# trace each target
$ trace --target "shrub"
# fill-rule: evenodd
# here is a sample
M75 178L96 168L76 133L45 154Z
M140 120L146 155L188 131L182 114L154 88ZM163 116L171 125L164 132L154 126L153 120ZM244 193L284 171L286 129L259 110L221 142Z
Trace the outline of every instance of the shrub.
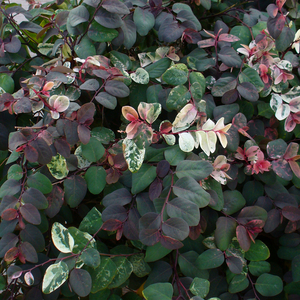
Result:
M29 11L14 3L2 3L0 10L0 148L1 176L0 199L0 254L1 260L0 299L95 299L124 300L219 299L223 300L252 299L298 299L300 275L300 178L299 157L300 117L299 57L300 47L299 8L297 1L289 0L266 1L209 0L178 2L155 0L101 0L65 1L58 0L42 4L32 3ZM27 21L16 22L16 15L23 15Z

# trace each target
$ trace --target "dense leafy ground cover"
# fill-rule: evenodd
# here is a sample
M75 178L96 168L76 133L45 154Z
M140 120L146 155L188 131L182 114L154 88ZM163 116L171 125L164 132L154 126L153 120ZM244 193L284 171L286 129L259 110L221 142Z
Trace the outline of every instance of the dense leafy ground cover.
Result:
M150 0L75 0L63 1L57 0L41 5L32 2L28 11L13 3L2 2L0 10L0 236L0 299L54 300L58 299L145 300L215 299L228 300L251 299L300 299L300 170L299 166L300 108L300 53L299 4L296 0L258 1L219 0L172 1ZM19 23L14 19L21 13L27 20Z

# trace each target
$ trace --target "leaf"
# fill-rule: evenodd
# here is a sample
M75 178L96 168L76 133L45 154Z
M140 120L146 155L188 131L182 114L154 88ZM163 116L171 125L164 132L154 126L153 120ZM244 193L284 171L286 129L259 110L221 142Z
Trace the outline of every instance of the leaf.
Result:
M237 84L237 79L231 76L223 76L225 77L220 77L213 86L212 91L211 91L213 96L216 97L221 97L227 92L236 88Z
M182 177L174 184L173 189L174 194L182 199L185 199L192 202L198 206L200 208L206 207L209 203L210 199L210 195L205 191L204 190L196 180L191 177Z
M104 155L105 151L105 150L100 141L93 137L91 137L89 142L88 143L84 145L83 143L81 146L82 150L82 154L84 158L91 162L96 162Z
M292 274L294 282L296 282L300 280L300 255L298 255L294 257L292 261Z
M250 206L242 209L237 218L237 221L242 224L244 224L244 225L250 221L255 220L262 220L264 223L267 219L267 213L265 209L261 207L257 206Z
M13 164L15 165L12 165L9 169L7 173L7 179L11 179L18 180L22 179L23 175L23 171L21 166L17 164Z
M113 96L122 98L127 97L130 93L129 89L123 82L115 80L110 80L106 82L105 87L105 91Z
M224 251L228 248L232 240L232 239L235 235L236 227L236 221L228 217L219 217L216 224L215 239L216 246L221 250Z
M241 274L239 275L234 276L229 285L228 290L231 294L235 294L240 292L246 289L249 285L249 281L246 275Z
M7 196L18 194L21 189L21 183L18 181L14 179L9 179L5 181L0 188L0 198L4 198L2 197Z
M192 72L191 74L190 72L189 80L191 85L190 90L193 97L198 103L202 98L205 92L206 86L206 80L202 73L198 72Z
M57 222L55 222L52 227L51 232L51 234L52 240L55 246L60 252L64 253L68 253L72 252L74 245L74 239L70 233L69 233L68 229L64 227L64 226Z
M39 229L35 226L27 223L25 229L21 230L20 233L20 237L22 241L24 241L28 242L34 247L37 252L41 252L44 251L45 247L45 239L43 235Z
M96 42L110 42L114 39L119 35L118 31L114 29L105 27L101 25L94 21L93 21L88 31L88 37L92 40Z
M281 139L277 139L277 140L272 141L267 144L267 153L270 158L274 159L278 159L282 157L283 157L287 148L287 145L285 141Z
M171 284L169 283L155 283L148 286L148 287L144 289L142 293L146 300L155 300L159 298L161 300L171 300L173 295L173 288Z
M15 247L18 242L18 238L15 234L11 233L7 233L1 238L0 243L0 257L3 258L6 252L10 249L14 247Z
M135 82L139 84L148 84L149 80L149 75L147 71L145 69L141 68L137 68L135 72L130 74L130 78Z
M93 166L87 170L87 171L85 175L85 179L87 183L87 187L90 192L95 195L99 194L104 188L106 184L106 173L103 167L97 166L99 167Z
M251 247L250 248L245 254L245 258L250 261L263 261L269 258L270 254L270 252L268 248L262 241L258 240L256 240L255 243L251 243Z
M124 39L123 43L126 48L129 49L135 44L136 40L136 27L135 23L131 20L129 19L125 19L122 24L121 29L123 31Z
M42 209L46 209L48 206L48 202L46 198L42 193L42 192L34 188L28 188L22 195L22 199L24 203L30 203L40 210ZM52 188L52 185L51 186Z
M187 81L188 71L188 70L185 64L179 63L181 64L177 64L171 67L162 75L162 79L168 84L173 85L179 85L183 84Z
M25 273L24 278L25 281L28 286L30 286L34 284L34 278L31 272L29 271Z
M280 294L283 289L283 284L282 279L278 276L265 273L259 276L255 284L255 288L262 296L271 297Z
M139 193L149 186L156 177L156 167L150 165L144 164L143 164L139 170L135 173L132 174L132 186L131 190L132 194L137 194Z
M80 85L80 88L81 90L94 91L98 90L100 86L99 82L95 79L88 79L88 80L84 82L84 83Z
M122 15L131 13L125 3L122 2L117 0L105 0L104 2L103 0L102 7L104 8L108 11L112 13L116 13Z
M180 241L184 240L188 236L189 232L189 227L187 223L183 219L177 218L171 218L162 223L162 229L164 233L164 234Z
M141 167L143 163L145 154L145 150L144 148L142 149L138 148L134 141L127 138L126 137L123 141L123 149L124 157L127 163L128 167L129 170L134 173L138 171Z
M81 252L88 247L89 248L96 248L96 242L94 238L89 234L87 232L83 232L78 229L75 227L69 227L68 230L74 240L74 246L72 250L72 252L76 254Z
M117 268L114 262L110 258L106 257L101 257L101 262L99 266L98 267L89 269L89 272L92 278L92 287L91 292L94 293L106 289L111 282L115 276L117 271Z
M47 200L49 204L45 211L46 215L50 218L53 218L60 210L63 204L64 200L64 192L61 188L56 185L57 186L54 186L51 193L47 195ZM24 198L24 193L23 196Z
M224 206L222 210L223 211L227 214L230 215L238 211L243 207L245 206L246 202L246 201L243 196L238 190L230 191L228 190L223 193L224 197Z
M152 246L148 246L146 249L145 260L145 262L153 262L159 260L168 254L173 250L169 249L168 249L162 246L160 242L158 242L158 243Z
M60 287L68 278L69 270L67 264L62 261L59 262L51 265L47 268L43 279L42 286L42 290L44 294L49 294L51 293Z
M136 7L134 11L133 18L133 20L136 26L138 32L140 36L146 36L150 30L154 27L155 21L154 15L149 11L145 9L141 9L140 7Z
M80 43L75 46L74 50L78 57L83 58L81 59L86 59L87 57L96 55L96 49L94 44L92 40L86 35L87 36L84 36L80 42ZM89 90L91 91L95 91L97 86L96 81L95 79L90 79L88 81L87 85L86 82L79 87L81 89ZM93 81L89 81L90 80L92 80Z
M205 298L209 292L210 287L210 283L208 280L201 278L195 277L197 278L194 278L189 288L193 295L199 296L200 297Z
M294 38L295 35L293 30L291 28L287 27L283 27L282 31L278 38L275 40L276 50L282 52L286 50L293 42Z
M29 187L34 188L38 190L44 194L47 194L51 192L52 190L52 184L48 177L47 177L39 172L36 172L28 177L27 184Z
M235 274L239 274L242 273L243 269L243 261L239 258L234 256L230 256L226 258L226 263L230 271Z
M260 276L261 274L270 272L271 268L271 266L269 262L265 261L260 261L254 262L256 261L251 261L248 265L250 273L254 276Z
M179 145L180 149L184 152L191 152L194 148L194 144L195 142L193 136L188 132L182 132L184 133L179 133Z
M141 118L141 119L145 120L150 124L154 123L156 119L157 119L161 112L161 104L157 103L152 103L140 102L140 104L138 106L138 111Z
M237 86L237 90L242 97L249 101L254 102L258 100L259 99L259 95L256 88L252 83L248 82L243 82Z
M107 28L117 28L121 26L122 24L122 20L120 15L115 13L111 13L104 9L105 8L100 8L97 12L94 18L96 22L103 26Z
M133 267L133 273L138 277L143 277L149 274L151 270L150 266L145 262L144 258L144 254L140 253L142 254L138 254L131 256L128 258Z
M20 212L24 219L28 222L35 225L39 225L41 222L41 216L38 210L35 206L30 203L26 203L20 207Z
M57 155L52 157L51 161L47 166L51 174L54 178L59 179L59 180L64 178L68 175L69 171L67 167L67 162L65 158L62 155L58 154Z
M218 249L209 249L205 251L200 255L199 256L196 262L196 266L201 269L211 269L216 268L222 265L224 261L224 256L223 252Z
M175 133L182 131L190 127L190 126L194 121L197 115L197 111L195 106L193 104L189 103L183 107L177 115L173 123L172 132Z
M176 169L176 174L178 178L187 177L191 177L198 181L204 179L210 175L212 173L213 169L212 164L208 161L195 161L183 160L178 163Z
M86 215L81 222L79 226L79 230L87 232L90 234L95 234L101 227L103 223L101 214L97 209L96 207L93 207Z
M281 14L276 14L278 15L274 18L268 18L267 24L267 28L271 36L275 39L277 39L281 33L283 28L285 24L286 17L285 16Z
M109 285L108 287L109 289L116 288L123 284L130 276L133 270L133 267L129 260L125 257L118 256L113 258L112 259L117 268L117 271L115 276L112 281Z
M70 25L75 27L76 26L89 20L89 13L86 7L82 5L76 7L71 10L68 17Z
M170 59L165 57L146 67L145 68L145 69L148 73L150 78L157 78L161 76L169 67L171 63L171 61Z
M83 269L79 269L75 268L70 273L70 275L69 282L72 289L77 295L81 297L85 297L90 293L92 284L92 280L90 275L87 271Z
M37 253L35 249L30 243L25 241L26 242L20 243L19 248L19 250L26 260L27 261L33 263L37 263L38 261L38 257Z
M284 217L293 222L296 222L300 220L300 209L293 206L285 206L284 208L283 206L282 212L281 212Z
M66 202L70 205L71 208L78 206L85 196L87 191L87 185L85 180L80 176L76 175L72 175L72 176L64 180L64 184L65 198Z
M168 201L167 206L167 211L168 215L172 218L180 218L187 222L188 226L195 226L199 224L200 218L200 213L197 205L190 201L180 198L176 198L171 201Z
M218 56L224 64L228 67L232 67L237 68L241 67L242 63L242 61L240 57L234 49L228 46L223 46L218 54Z
M99 266L101 261L99 252L95 249L91 248L86 248L80 256L80 258L85 265L90 267L95 268Z
M181 37L185 29L185 27L181 25L178 21L174 20L173 21L173 16L171 14L167 14L167 16L162 23L159 28L158 35L159 40L163 41L166 43L174 42Z

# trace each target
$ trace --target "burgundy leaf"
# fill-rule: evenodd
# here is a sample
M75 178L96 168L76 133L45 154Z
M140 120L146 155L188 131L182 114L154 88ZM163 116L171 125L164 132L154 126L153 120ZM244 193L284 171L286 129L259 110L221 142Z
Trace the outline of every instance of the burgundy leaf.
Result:
M160 195L162 191L162 183L160 179L158 178L156 178L151 184L149 188L149 197L152 201L160 196Z
M110 219L106 221L102 224L101 228L102 230L111 231L115 231L122 227L123 222L120 221L116 219Z
M251 245L251 240L249 236L248 235L247 231L245 227L241 225L238 225L236 229L236 233L237 239L241 247L244 251L248 251Z
M20 212L21 214L27 222L28 222L35 225L39 225L41 222L41 218L40 214L38 210L35 206L30 203L26 203L20 207Z
M231 272L235 274L240 274L242 272L243 268L243 262L238 257L230 256L226 258L226 263Z
M162 245L164 247L168 249L169 249L173 250L178 249L184 246L181 242L168 236L161 235L159 241Z
M164 160L161 160L157 165L156 174L157 172L158 177L163 178L168 174L170 169L170 165L168 161Z
M293 206L285 206L282 210L282 215L289 220L293 222L300 221L300 209Z
M88 121L92 120L96 110L95 107L96 106L92 103L87 103L83 105L82 105L80 109L78 110L77 115L77 119L80 124L84 124Z

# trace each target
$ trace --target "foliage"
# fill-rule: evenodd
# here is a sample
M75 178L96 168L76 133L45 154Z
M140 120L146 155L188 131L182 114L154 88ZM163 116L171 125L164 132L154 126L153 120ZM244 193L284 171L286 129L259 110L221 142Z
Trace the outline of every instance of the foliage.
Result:
M156 0L103 0L63 1L57 0L40 5L31 0L29 11L16 4L2 1L0 12L0 216L0 256L1 260L0 299L54 300L58 299L161 300L200 299L298 299L300 275L300 170L299 166L300 108L300 53L299 3L293 0L260 1L210 0L179 2ZM20 14L27 20L19 22L14 18Z

